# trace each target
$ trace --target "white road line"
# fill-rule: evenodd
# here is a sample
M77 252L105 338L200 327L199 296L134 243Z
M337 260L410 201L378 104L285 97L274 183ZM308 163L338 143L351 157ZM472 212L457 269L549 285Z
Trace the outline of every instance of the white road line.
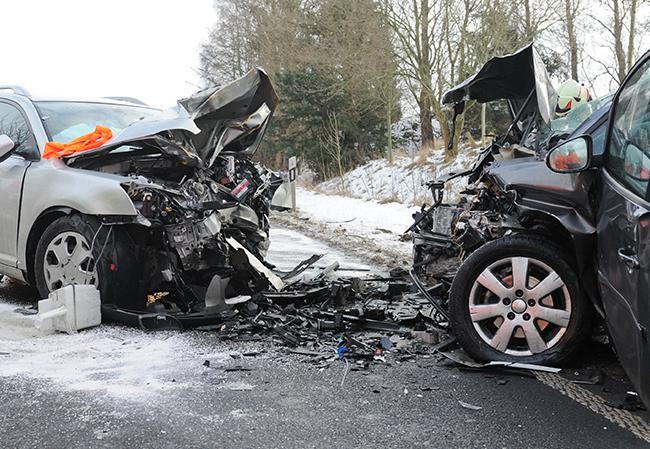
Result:
M646 423L643 419L626 410L617 409L606 405L604 399L599 396L576 384L572 383L568 380L557 374L540 372L536 372L535 375L541 382L582 405L620 427L629 431L646 442L650 443L650 424Z

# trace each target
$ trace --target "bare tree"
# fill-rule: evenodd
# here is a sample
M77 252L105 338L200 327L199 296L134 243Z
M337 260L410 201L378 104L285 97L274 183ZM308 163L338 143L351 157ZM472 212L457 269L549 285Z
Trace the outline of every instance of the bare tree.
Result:
M564 0L564 18L566 35L569 58L570 72L570 77L575 80L579 80L578 73L579 52L577 32L575 27L577 13L580 9L581 0Z
M627 51L627 70L629 71L632 67L635 60L634 56L635 52L635 38L637 26L636 27L637 15L637 0L630 0L629 21L629 29Z
M421 142L423 146L431 145L434 139L432 123L432 81L435 75L431 50L433 46L433 40L434 12L432 8L433 0L414 0L406 1L384 0L381 5L384 16L394 33L397 43L395 50L395 54L400 64L400 73L405 82L407 88L418 107L421 130Z
M395 71L390 71L380 76L374 81L377 85L377 90L379 97L383 103L385 117L386 135L386 156L390 164L393 165L393 153L392 126L399 114L399 103L401 96L401 92L396 87L398 83Z
M458 116L453 127L451 119L452 113L450 109L440 104L440 99L445 91L474 73L485 60L494 55L495 50L500 53L493 41L507 35L501 25L508 22L501 19L491 27L485 27L484 32L480 32L484 18L489 8L502 4L498 1L488 2L481 0L443 0L438 2L435 16L438 21L432 49L436 76L433 88L429 93L432 98L433 112L440 126L442 136L447 149L446 156L452 159L456 154L465 119L464 114ZM448 145L453 141L453 146Z
M202 45L199 55L200 63L198 71L201 78L208 84L214 84L218 85L238 77L242 75L251 68L257 56L257 52L255 48L254 35L255 24L254 3L250 0L215 2L215 7L219 15L219 21L210 31L208 38Z
M321 134L319 136L319 143L322 151L333 161L336 166L338 171L337 175L340 179L342 189L345 190L344 174L342 154L342 142L343 138L336 112L329 112L327 121L323 127Z
M638 22L638 11L639 5L638 0L599 0L603 8L598 10L591 14L592 20L597 24L605 39L605 46L613 57L613 65L610 58L593 58L610 78L617 83L621 83L636 59L636 46Z

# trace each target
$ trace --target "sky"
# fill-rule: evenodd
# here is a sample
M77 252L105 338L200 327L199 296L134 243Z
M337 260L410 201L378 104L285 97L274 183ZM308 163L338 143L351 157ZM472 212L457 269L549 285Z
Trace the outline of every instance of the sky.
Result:
M153 106L162 108L173 106L176 100L192 93L200 88L200 79L196 73L200 44L207 38L209 29L218 19L211 0L112 0L104 2L88 0L2 0L0 34L0 84L16 84L24 86L34 95L73 97L132 96L140 99ZM606 77L599 77L592 87L599 96L617 87ZM602 53L597 36L591 36L585 44L587 53L594 55ZM593 64L587 64L586 70L595 75L600 69Z
M113 0L102 2L87 0L4 0L1 7L2 21L0 28L0 84L18 84L28 89L32 95L74 97L130 96L138 98L153 106L164 108L173 106L176 100L199 90L200 81L196 71L200 46L217 17L211 0Z

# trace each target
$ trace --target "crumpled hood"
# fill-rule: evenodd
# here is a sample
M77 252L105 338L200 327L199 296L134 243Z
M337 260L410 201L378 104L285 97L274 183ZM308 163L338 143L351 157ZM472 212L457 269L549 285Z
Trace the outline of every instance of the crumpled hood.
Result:
M549 123L553 116L553 111L556 94L546 69L539 55L531 44L509 55L495 57L489 60L478 72L443 94L442 104L458 104L468 100L475 100L480 103L484 103L500 99L509 100L513 106L521 106L531 92L535 91L535 104L544 122Z
M213 87L202 90L185 99L179 100L179 105L185 108L202 132L192 137L192 141L202 159L210 166L219 153L224 152L249 156L255 153L258 147L279 100L267 74L262 69L253 69L242 77L222 87Z
M242 77L222 87L213 87L202 90L187 98L179 100L177 106L145 119L134 122L96 149L76 154L65 159L73 160L105 154L121 146L141 143L156 146L164 153L178 157L186 163L197 164L203 163L206 167L210 167L221 152L249 157L257 150L279 100L267 74L261 69L253 69Z

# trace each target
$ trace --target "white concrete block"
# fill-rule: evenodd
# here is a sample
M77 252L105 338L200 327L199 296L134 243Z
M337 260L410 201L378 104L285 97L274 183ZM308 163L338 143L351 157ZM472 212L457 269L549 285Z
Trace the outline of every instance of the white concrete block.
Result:
M79 330L100 325L101 321L101 303L99 291L93 285L70 285L51 292L47 299L39 301L38 306L39 312L35 324L38 329L46 333L58 331L70 333L75 333Z

